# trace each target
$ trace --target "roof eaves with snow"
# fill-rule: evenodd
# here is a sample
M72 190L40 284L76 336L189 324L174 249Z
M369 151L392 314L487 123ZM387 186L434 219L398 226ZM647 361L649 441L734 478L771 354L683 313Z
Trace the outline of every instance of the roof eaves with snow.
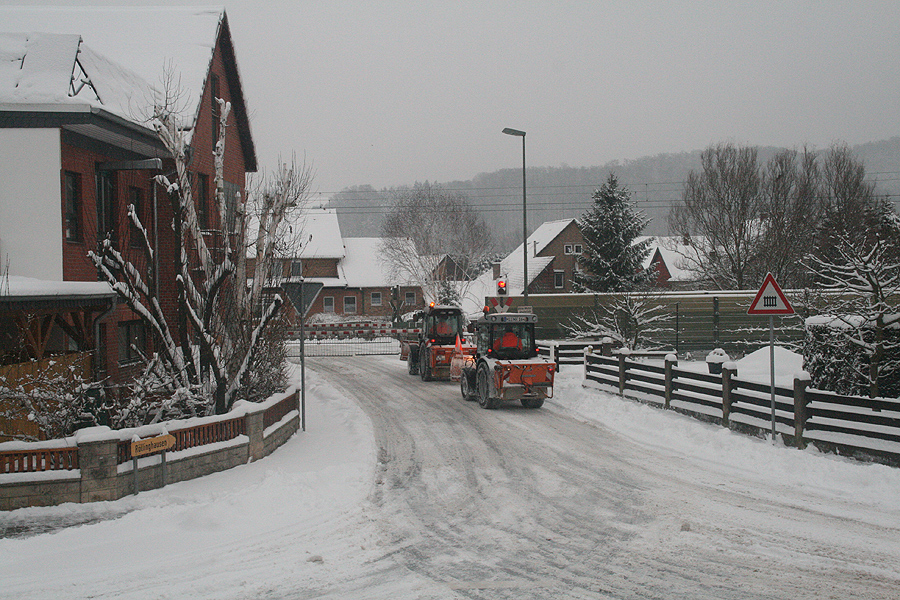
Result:
M100 282L50 281L20 276L0 277L0 312L69 307L104 305L114 305L118 295L107 282Z
M18 7L0 7L0 18L6 31L18 32L15 36L38 40L45 34L78 36L81 40L83 68L94 71L86 74L100 97L68 96L70 80L75 68L74 56L68 67L68 76L63 89L48 80L52 89L15 94L6 86L7 78L0 72L0 102L7 104L45 105L49 104L88 103L134 122L142 122L141 111L145 112L152 98L153 83L160 84L169 69L184 92L185 113L193 116L195 124L217 44L221 45L236 120L247 171L257 171L257 160L250 130L249 118L225 10L221 7ZM14 54L15 45L5 36L6 42L0 42L0 54L5 58ZM43 74L65 72L58 57L57 65ZM65 42L61 39L50 39L59 51Z

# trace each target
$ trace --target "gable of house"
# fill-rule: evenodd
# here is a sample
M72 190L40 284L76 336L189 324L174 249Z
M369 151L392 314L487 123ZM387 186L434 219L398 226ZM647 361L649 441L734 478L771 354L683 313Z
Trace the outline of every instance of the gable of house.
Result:
M163 8L0 7L5 30L17 32L0 36L0 57L11 59L0 64L0 148L15 148L14 152L4 151L0 166L0 257L13 275L26 274L47 279L96 281L96 271L85 256L108 231L119 248L127 251L139 235L128 219L126 207L133 204L154 245L158 239L156 257L163 281L173 281L178 243L173 239L171 206L152 181L154 174L172 171L172 161L145 118L169 66L188 119L184 124L192 149L192 185L202 228L210 230L208 243L216 248L215 236L233 223L220 223L212 204L214 173L212 154L216 106L214 93L232 104L227 131L225 174L227 198L244 197L245 173L256 169L255 151L226 15L222 9ZM140 322L127 308L119 307L108 324L101 324L101 337L112 372L124 359L117 351L122 324ZM160 291L164 312L173 317L176 302L174 285Z

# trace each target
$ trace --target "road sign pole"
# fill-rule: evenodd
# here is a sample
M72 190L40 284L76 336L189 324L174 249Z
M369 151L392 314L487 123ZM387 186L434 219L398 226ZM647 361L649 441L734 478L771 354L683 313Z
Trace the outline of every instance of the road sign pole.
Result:
M748 310L749 315L769 315L770 372L771 412L771 424L772 442L774 445L776 438L775 387L774 331L774 315L790 315L796 313L771 273L768 273Z
M772 443L775 444L776 436L775 394L775 370L774 347L774 316L769 314L769 330L770 352L770 379L771 401L771 417Z

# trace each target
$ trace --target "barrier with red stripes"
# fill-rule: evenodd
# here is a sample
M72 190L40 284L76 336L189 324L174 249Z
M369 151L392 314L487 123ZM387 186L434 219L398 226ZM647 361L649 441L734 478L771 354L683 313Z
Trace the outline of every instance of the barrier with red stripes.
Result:
M382 324L373 325L363 324L353 324L353 326L328 324L305 327L303 333L305 339L338 339L384 337L393 337L397 338L421 333L422 329L418 328L394 328L386 327ZM301 336L300 329L291 329L287 331L287 339L299 340Z

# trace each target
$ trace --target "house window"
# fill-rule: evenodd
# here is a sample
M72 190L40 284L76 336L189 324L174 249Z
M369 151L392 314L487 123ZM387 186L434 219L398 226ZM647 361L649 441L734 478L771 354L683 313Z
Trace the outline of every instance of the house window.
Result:
M343 299L343 314L356 314L357 300L356 296L345 296Z
M281 280L283 272L283 267L281 261L275 259L269 264L268 269L267 278L270 280Z
M136 187L129 187L129 204L134 206L134 210L138 218L141 219L143 207L143 190ZM143 245L143 235L129 216L130 230L130 245L139 247Z
M579 255L583 254L583 248L581 244L574 244L574 253L575 255Z
M323 298L323 312L328 313L335 313L335 308L334 297L327 296Z
M80 174L72 172L65 171L65 239L69 241L81 241L81 223L80 214L82 201L81 198L81 183Z
M554 271L554 288L560 289L565 287L565 271Z
M114 173L110 171L99 171L97 175L97 233L98 241L110 236L112 240L115 239L115 188Z
M211 131L212 147L214 151L218 140L218 135L219 121L221 114L218 99L220 93L219 86L219 80L218 76L213 74L210 78L211 112Z
M414 306L416 303L416 296L415 292L406 292L405 295L405 304L409 306Z
M379 291L373 291L371 294L371 306L378 307L382 306L382 293Z
M144 325L142 321L138 320L119 322L119 362L122 364L135 362L141 359L141 355L145 353L146 347L146 339Z
M568 244L564 245L564 254L567 255L571 255L574 253L574 249L572 244Z
M303 270L302 261L292 261L291 266L291 277L301 277L303 274Z
M210 229L209 212L209 176L204 174L198 174L197 207L199 226L201 230L206 230Z

